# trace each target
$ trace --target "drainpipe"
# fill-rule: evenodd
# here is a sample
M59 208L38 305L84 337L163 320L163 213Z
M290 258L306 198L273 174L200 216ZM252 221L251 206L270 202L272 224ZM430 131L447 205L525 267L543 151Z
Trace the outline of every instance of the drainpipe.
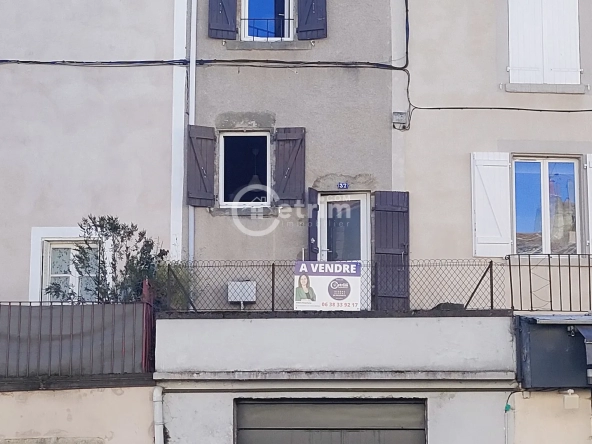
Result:
M190 125L195 125L196 119L195 115L196 107L196 70L197 48L197 0L191 0L190 31L189 52L189 101L188 120ZM190 262L194 261L195 243L195 208L189 205L188 212L188 258Z
M155 386L153 393L154 422L154 428L155 444L164 444L164 431L163 408L163 388L159 386Z

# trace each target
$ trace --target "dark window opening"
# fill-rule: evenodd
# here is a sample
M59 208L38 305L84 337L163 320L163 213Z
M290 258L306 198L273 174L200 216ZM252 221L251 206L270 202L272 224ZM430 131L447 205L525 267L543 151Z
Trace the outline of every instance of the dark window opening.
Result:
M224 197L224 203L241 202L267 203L268 171L269 162L267 144L268 138L264 136L224 136Z
M249 0L248 5L248 35L252 37L273 38L278 38L289 37L286 33L286 24L289 18L286 14L286 0Z

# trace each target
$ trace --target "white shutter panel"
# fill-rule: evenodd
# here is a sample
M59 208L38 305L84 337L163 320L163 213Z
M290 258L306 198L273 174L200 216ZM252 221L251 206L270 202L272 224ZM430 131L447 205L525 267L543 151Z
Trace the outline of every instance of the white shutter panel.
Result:
M587 231L585 239L587 240L588 248L588 253L592 255L592 154L586 154L586 163L585 165L586 171L587 192L585 209L587 209L588 223L587 227L588 231Z
M578 0L542 0L543 8L543 14L544 84L580 84L580 59L579 26Z
M528 83L539 84L543 83L543 20L541 0L508 0L509 12L509 55L510 83Z
M474 255L480 257L503 257L511 253L512 248L510 170L510 158L508 153L472 153L472 189L473 211Z

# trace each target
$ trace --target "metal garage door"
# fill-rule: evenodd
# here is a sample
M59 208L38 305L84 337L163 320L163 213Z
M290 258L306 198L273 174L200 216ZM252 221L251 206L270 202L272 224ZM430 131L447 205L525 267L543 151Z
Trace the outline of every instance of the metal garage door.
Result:
M425 404L421 402L373 402L357 401L353 402L333 401L263 401L265 402L240 400L237 404L237 444L426 444L425 423Z

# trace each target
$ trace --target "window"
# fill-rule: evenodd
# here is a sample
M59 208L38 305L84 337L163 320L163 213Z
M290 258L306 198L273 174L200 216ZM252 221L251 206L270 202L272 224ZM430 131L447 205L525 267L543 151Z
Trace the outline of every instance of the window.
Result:
M574 254L582 252L584 239L589 246L592 233L592 206L589 201L592 194L592 154L585 155L585 170L578 158L540 158L516 156L512 159L509 153L497 152L479 152L472 154L473 234L474 255L481 257L503 257L510 254ZM580 198L584 189L580 176L583 170L588 188L585 200ZM584 229L581 223L583 219L581 211L587 211L588 228ZM582 201L588 202L584 208L579 208Z
M251 41L268 41L289 40L293 40L293 28L292 7L291 0L243 0L242 4L241 21L241 30L242 40Z
M230 207L253 206L269 206L270 198L270 191L269 186L271 182L270 153L270 134L263 132L255 132L246 134L220 134L219 194L220 206Z
M240 0L240 16L237 15L239 0L209 0L208 29L208 36L215 39L234 40L238 38L248 41L270 41L293 40L296 33L298 40L315 40L327 38L327 0L300 0L294 5L293 0ZM293 17L294 6L298 7L298 23L296 32ZM240 26L237 26L237 17L240 18Z
M579 225L577 161L564 159L525 159L514 160L514 192L515 252L521 254L576 254L579 250Z
M509 61L510 83L547 84L580 84L580 75L579 22L578 0L509 0Z
M81 275L76 269L72 260L76 250L77 242L57 241L44 241L43 266L43 299L50 299L46 292L46 288L51 285L58 285L65 293L69 290L73 291L79 298L89 301L96 299L96 288L95 281L98 268L98 256L91 257L90 268L87 272Z

